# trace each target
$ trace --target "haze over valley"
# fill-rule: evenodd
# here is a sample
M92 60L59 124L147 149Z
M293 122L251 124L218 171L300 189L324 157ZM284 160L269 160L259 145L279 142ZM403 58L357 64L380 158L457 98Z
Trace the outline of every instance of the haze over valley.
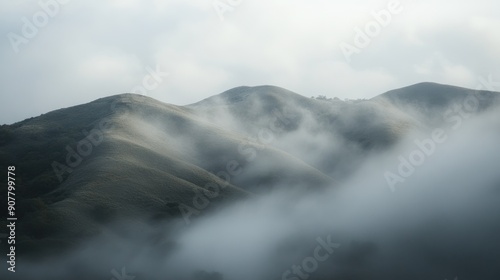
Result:
M500 280L500 36L500 3L496 0L370 0L334 1L300 0L106 0L20 0L0 2L0 239L0 280L457 280Z

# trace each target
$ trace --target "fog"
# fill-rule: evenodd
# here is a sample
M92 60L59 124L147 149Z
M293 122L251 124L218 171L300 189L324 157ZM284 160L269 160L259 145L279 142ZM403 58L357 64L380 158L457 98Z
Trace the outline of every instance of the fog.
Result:
M213 279L261 280L280 279L372 279L496 279L500 273L498 265L500 221L496 215L500 209L500 114L498 108L468 118L458 127L445 126L444 122L423 125L399 112L371 111L376 105L367 103L341 110L342 126L359 132L373 135L389 120L403 120L406 125L395 133L390 144L372 150L357 141L349 142L342 128L330 133L307 110L299 109L287 115L298 121L297 127L289 131L283 125L271 131L274 140L263 143L258 136L261 126L239 131L243 136L253 138L249 147L270 146L292 154L334 179L328 187L294 186L280 183L255 196L217 209L195 218L187 225L182 218L155 224L139 220L120 220L106 226L101 234L79 245L68 254L37 261L19 258L16 279ZM385 176L388 171L397 175L401 157L408 159L410 154L418 148L414 140L432 139L433 129L443 129L446 139L441 143L434 143L435 147L410 174L391 188ZM273 173L275 167L261 150L256 148L254 157L241 157L242 173L232 178L232 182ZM168 137L173 146L190 150L199 143L195 140L201 135L173 136L156 132L173 128L163 122L150 122L150 127L139 123L141 137ZM210 112L214 120L223 115L221 122L213 122L221 129L233 130L239 125L234 114L223 108L218 112ZM203 149L192 149L191 158L204 157ZM128 276L123 275L122 267Z

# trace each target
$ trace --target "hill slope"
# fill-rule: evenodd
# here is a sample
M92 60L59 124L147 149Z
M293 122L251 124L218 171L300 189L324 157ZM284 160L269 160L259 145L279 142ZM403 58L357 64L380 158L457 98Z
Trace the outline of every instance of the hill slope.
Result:
M388 92L370 100L357 103L318 100L305 97L281 88L269 86L236 88L188 106L178 106L162 103L147 97L131 94L124 94L104 98L82 105L58 110L8 126L0 127L0 163L4 166L15 164L17 169L18 217L22 221L19 238L23 249L33 251L43 244L41 250L74 244L105 229L109 222L125 219L134 219L145 221L191 219L215 209L222 204L265 193L277 188L303 191L335 185L357 170L370 154L382 152L396 144L411 131L424 131L439 123L443 113L454 104L462 104L469 96L478 96L478 113L494 106L499 100L497 92L477 92L455 87L425 83Z
M44 244L42 250L73 244L76 240L98 233L107 222L128 218L144 220L167 219L181 219L183 210L194 217L223 203L264 191L277 184L289 187L296 185L318 186L332 184L332 179L298 159L276 149L246 140L239 135L224 130L201 119L186 108L161 103L143 96L125 94L97 100L87 104L59 110L9 126L2 128L9 136L0 148L3 164L16 163L19 201L18 217L22 220L19 239L23 249L36 249L35 244ZM196 197L201 193L209 201L206 206L197 206ZM273 172L261 168L263 163L272 164ZM261 155L257 161L248 156L258 151Z

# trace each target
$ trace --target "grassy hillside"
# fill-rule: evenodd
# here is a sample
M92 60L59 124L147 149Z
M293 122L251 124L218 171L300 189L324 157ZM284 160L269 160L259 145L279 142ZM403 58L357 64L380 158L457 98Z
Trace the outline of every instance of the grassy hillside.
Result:
M224 203L247 197L253 192L267 191L265 185L311 183L316 186L330 184L332 179L294 157L273 148L250 142L238 135L211 124L195 115L189 109L161 103L146 97L126 94L102 99L83 105L56 111L9 126L2 126L3 144L0 148L2 165L15 164L17 171L18 217L21 221L18 238L22 252L46 251L50 248L60 249L76 244L82 239L102 231L107 223L123 219L135 219L146 221L182 219L181 205L192 207L194 198L200 193L210 193L209 184L224 186L199 215L204 214ZM263 154L258 161L251 162L238 150L241 143L257 147ZM273 162L274 173L247 167L264 161ZM228 167L229 162L238 164L237 168L242 174L226 176L234 167Z
M396 144L410 131L429 129L430 119L439 118L453 104L459 104L471 94L470 90L441 85L425 83L389 92L371 100L355 103L307 98L281 88L269 86L236 88L185 107L165 104L144 96L125 94L103 98L86 104L58 110L11 125L0 126L0 166L4 169L11 164L16 166L17 215L21 222L17 235L23 251L44 252L49 248L65 248L76 244L85 238L106 230L108 224L119 220L133 219L145 222L182 220L182 205L194 207L194 200L201 193L209 197L209 204L191 218L206 214L227 203L265 193L277 188L305 191L334 185L358 169L368 155L384 151ZM498 93L478 92L480 96L479 111L484 110L498 101ZM213 186L219 186L218 194L213 193ZM1 212L3 222L7 213Z

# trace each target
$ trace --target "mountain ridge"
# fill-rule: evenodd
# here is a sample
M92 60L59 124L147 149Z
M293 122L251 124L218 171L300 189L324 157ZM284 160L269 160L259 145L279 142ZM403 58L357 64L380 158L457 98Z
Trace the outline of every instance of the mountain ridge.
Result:
M373 99L354 104L308 98L279 87L270 86L238 87L187 106L179 106L158 101L150 97L127 93L100 98L88 103L56 110L0 128L0 163L7 166L17 163L19 171L19 218L23 221L20 232L29 233L18 237L25 251L44 251L51 247L65 247L77 240L104 230L108 221L139 216L145 220L158 219L177 220L185 218L185 206L195 210L190 218L218 209L220 205L270 192L277 188L302 192L335 185L361 166L367 155L381 152L398 143L410 130L426 130L427 120L420 114L410 114L407 107L415 109L430 108L435 113L454 102L460 102L470 90L425 83L387 92ZM204 209L197 209L194 201L200 193L212 194L214 184L220 188ZM432 95L445 95L444 102L435 108L427 103L433 102ZM492 101L488 106L492 106L499 93L481 93ZM416 108L413 100L420 90L424 100ZM45 239L47 247L32 247ZM446 88L446 93L442 94L435 88ZM80 220L80 224L71 221Z

